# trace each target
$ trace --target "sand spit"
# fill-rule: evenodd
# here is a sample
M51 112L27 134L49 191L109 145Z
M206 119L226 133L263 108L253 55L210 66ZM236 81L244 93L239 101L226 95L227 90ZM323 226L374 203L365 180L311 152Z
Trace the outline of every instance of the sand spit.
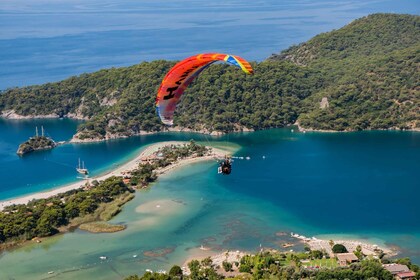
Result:
M43 199L75 189L82 188L87 184L90 184L93 180L102 181L113 176L122 176L129 171L136 169L141 161L142 158L149 156L165 146L172 145L181 145L189 142L177 141L168 141L152 144L147 146L133 159L120 166L113 170L101 175L90 178L87 178L81 181L47 191L39 192L12 199L0 201L0 212L7 206L15 204L26 204L30 201L36 199ZM174 169L189 164L209 160L213 160L216 158L222 158L229 153L226 151L216 148L210 147L212 150L212 154L207 156L183 159L179 160L164 168L155 170L158 175L162 174Z

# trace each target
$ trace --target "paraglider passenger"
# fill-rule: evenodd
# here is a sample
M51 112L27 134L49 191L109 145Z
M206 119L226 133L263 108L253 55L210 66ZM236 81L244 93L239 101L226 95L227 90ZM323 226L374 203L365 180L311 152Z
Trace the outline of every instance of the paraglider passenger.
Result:
M224 175L229 175L231 172L231 162L229 158L227 158L222 162L220 164L219 169L219 173L222 173Z

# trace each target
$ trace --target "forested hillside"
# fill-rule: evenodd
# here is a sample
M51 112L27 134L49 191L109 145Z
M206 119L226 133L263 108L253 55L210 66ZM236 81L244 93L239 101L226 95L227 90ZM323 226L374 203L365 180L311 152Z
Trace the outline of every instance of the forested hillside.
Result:
M401 128L420 128L420 20L420 16L385 14L376 14L356 20L350 24L338 30L318 35L309 41L298 46L294 46L278 55L273 55L269 60L282 61L289 61L307 68L320 70L324 83L321 90L311 95L304 103L303 113L299 117L299 121L302 126L318 129L347 130ZM327 98L329 107L320 108L319 103L323 97Z
M420 17L408 15L376 14L357 20L338 30L319 35L305 43L290 48L264 62L252 64L255 74L249 77L236 68L222 64L213 65L207 69L190 85L176 111L174 123L179 127L208 131L235 131L243 129L261 129L284 126L298 121L303 127L316 129L347 130L398 128L420 129L420 77L419 73L420 49ZM156 115L154 102L157 90L164 75L176 62L162 61L146 62L130 67L104 70L71 78L60 82L22 88L9 89L0 94L0 109L4 116L12 114L25 115L51 115L83 118L89 120L80 126L78 136L82 139L128 136L145 131L158 131L165 129ZM321 109L320 101L325 98Z
M155 105L156 92L165 74L173 66L175 62L161 61L149 62L126 68L104 70L91 74L86 74L57 83L7 90L0 98L0 102L3 111L12 110L21 115L45 115L53 113L62 116L76 116L90 119L79 127L79 139L127 136L144 131L159 131L164 128L156 114ZM307 69L283 61L281 62L264 62L253 65L257 74L247 77L239 69L223 64L214 65L203 72L187 90L176 112L174 124L195 130L220 131L233 131L242 128L260 129L283 126L295 122L300 112L300 102L322 85L320 76Z

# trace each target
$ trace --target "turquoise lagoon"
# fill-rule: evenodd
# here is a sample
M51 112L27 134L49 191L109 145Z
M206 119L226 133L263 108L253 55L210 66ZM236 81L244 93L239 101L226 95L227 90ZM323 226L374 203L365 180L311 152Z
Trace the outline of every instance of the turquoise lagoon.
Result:
M242 147L235 154L239 156L250 156L251 160L235 160L231 176L216 175L216 162L206 162L185 166L161 177L150 189L137 192L136 196L112 222L128 225L126 231L110 234L91 234L79 230L51 238L40 244L33 244L8 252L3 252L0 258L0 278L29 279L42 279L53 276L57 279L119 279L134 273L142 274L146 269L169 269L172 264L182 264L189 256L209 253L198 248L202 245L216 252L224 249L256 251L260 246L280 248L282 243L292 241L288 234L293 231L309 236L336 236L365 240L397 247L403 256L410 256L415 262L420 263L420 224L418 218L420 206L417 202L420 193L419 184L420 132L372 131L349 133L300 133L286 128L249 133L233 134L219 138L211 138L196 134L168 133L90 144L68 144L48 152L41 152L21 158L14 155L14 148L2 148L1 166L10 166L7 172L2 167L2 178L8 178L9 174L23 174L24 184L18 180L11 186L0 188L2 198L48 188L55 182L70 182L76 180L72 164L79 156L85 159L93 174L101 173L135 156L144 146L157 141L194 139L205 143L212 142L216 145L229 145ZM69 138L76 124L69 120L50 120L46 126L52 137ZM10 128L22 123L6 121L0 131L3 147L13 146L12 140L19 137L13 131L25 134L26 129L14 130ZM49 173L36 173L35 168L48 162L56 162L48 165ZM34 121L26 121L28 134L33 131ZM68 122L68 131L64 133L62 121ZM36 180L33 191L26 184ZM101 261L99 256L107 256L107 260ZM298 243L293 249L303 249ZM48 275L47 271L54 271L54 275Z

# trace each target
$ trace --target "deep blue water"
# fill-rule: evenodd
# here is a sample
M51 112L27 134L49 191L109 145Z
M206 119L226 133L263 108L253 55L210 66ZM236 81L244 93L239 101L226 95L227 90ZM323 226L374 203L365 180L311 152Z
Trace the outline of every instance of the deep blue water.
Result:
M420 193L420 133L387 131L375 131L348 133L293 133L288 129L282 129L231 135L220 138L205 137L195 134L162 134L90 144L67 144L50 151L37 152L21 158L15 154L18 144L33 135L35 126L44 125L47 133L57 141L70 139L79 122L69 120L45 120L7 121L0 119L0 200L50 188L78 180L75 168L79 157L84 159L93 176L112 168L132 157L145 145L158 141L175 140L230 141L243 146L238 155L251 156L251 160L236 160L231 176L214 175L215 163L203 164L156 183L156 190L135 199L142 203L168 195L177 195L189 200L193 207L179 216L181 228L172 233L165 233L165 223L147 233L146 237L160 236L163 240L154 240L154 245L170 244L173 239L183 244L171 261L180 258L191 239L197 245L205 234L217 235L224 224L238 215L243 207L248 223L235 225L234 233L228 232L223 245L239 249L248 249L272 237L274 230L297 231L307 235L338 234L361 237L376 237L387 243L400 246L403 253L420 263L420 207L418 200ZM156 59L179 59L199 52L216 51L238 54L247 59L261 61L273 53L304 41L319 33L339 28L357 18L376 12L386 12L420 14L419 1L403 0L349 1L309 0L212 1L204 3L198 0L178 1L97 1L67 0L56 2L47 1L7 0L0 3L0 89L60 80L68 77L109 67L125 66ZM83 251L84 255L69 260L97 261L98 237L77 232L52 240L47 249L57 253L49 258L42 248L32 255L31 249L2 256L2 270L9 269L13 275L13 265L26 259L22 275L30 275L34 271L49 271L43 266L31 267L34 258L45 264L60 260L62 253L70 248ZM125 211L115 218L121 222L136 222L138 217ZM133 249L130 241L119 247L113 248L115 255ZM135 227L132 231L120 233L124 240L127 233L140 245ZM207 194L212 199L203 206L194 204ZM93 247L92 251L74 246L80 242ZM186 188L184 193L179 191L178 184ZM126 206L132 210L137 206L132 203ZM70 266L65 259L59 265Z
M225 145L231 142L242 147L235 155L240 156L250 156L250 160L235 160L232 174L227 176L216 175L217 162L204 163L177 171L153 186L151 192L139 193L135 200L127 205L127 210L116 217L115 222L127 224L131 230L114 237L121 245L106 246L99 252L119 258L130 256L136 247L125 241L128 235L144 250L168 246L180 247L169 259L174 264L187 256L190 247L196 247L207 238L219 237L213 246L235 250L253 250L260 242L270 246L279 246L274 233L279 231L298 232L308 236L339 235L350 238L365 238L375 243L398 246L402 256L410 256L415 263L420 262L420 205L417 201L420 194L420 132L372 131L344 133L291 132L292 128L277 129L247 133L232 134L221 137L212 137L191 133L164 133L91 144L66 144L51 151L36 152L21 158L16 155L17 141L22 141L33 134L34 126L43 124L48 134L58 140L68 140L74 132L78 122L70 120L42 120L4 121L0 122L0 174L1 178L0 199L51 188L58 185L78 180L75 168L78 157L84 159L93 176L117 165L134 156L145 145L159 141L192 139L207 144L212 142ZM54 254L72 253L77 242L93 245L77 249L84 257L80 259L70 255L62 261L50 259L41 247L33 250L22 250L5 255L0 265L30 260L34 256L41 255L36 269L37 273L58 269L68 269L68 262L83 265L97 260L97 246L106 241L94 240L82 232L75 232L62 239L51 240ZM172 218L164 216L152 226L147 224L147 215L141 219L135 210L140 205L162 200L167 201L188 201L183 205L190 205L184 210L172 213L181 220L171 222ZM126 274L136 272L135 263L126 267L123 259L113 265ZM141 238L143 229L145 236L162 236L152 244ZM82 276L104 274L100 270L80 272ZM154 267L163 267L157 258L149 264ZM4 275L15 275L11 269ZM111 235L103 240L114 240ZM168 226L174 230L167 233Z
M136 154L142 146L158 141L173 140L222 141L222 143L232 142L243 147L236 155L250 156L252 160L235 160L232 176L215 176L215 184L232 192L270 202L296 218L298 222L304 224L308 234L327 234L332 232L347 234L355 233L368 236L374 234L388 235L403 234L420 237L420 225L419 220L420 206L417 202L420 192L420 132L372 131L346 133L307 133L291 132L290 128L229 135L217 138L188 133L166 133L88 144L67 144L50 151L36 152L20 158L15 154L17 143L24 140L33 133L35 125L43 124L47 132L57 140L68 140L75 129L78 122L70 120L2 121L0 123L0 178L0 199L7 198L41 190L50 189L58 185L78 180L75 168L79 157L85 160L92 175L96 175L121 163ZM418 248L412 252L413 256L420 254ZM420 245L417 238L414 244Z
M78 0L50 1L21 0L9 1L0 1L0 89L17 86L36 84L60 80L68 77L105 68L131 65L144 61L159 59L177 60L201 52L223 52L237 54L249 60L259 61L290 46L307 40L319 33L339 28L355 19L373 13L384 12L420 14L420 7L418 1L404 0L399 1L387 0L368 1L360 0L337 1L323 0L269 0L247 1L234 0L230 1L218 0L204 2L195 0L178 1L174 0L164 1L96 0L82 1Z
M66 144L49 151L39 151L20 157L16 153L19 144L35 134L35 129L37 125L40 132L42 125L48 135L56 141L63 141L70 140L80 122L68 119L58 120L51 119L31 120L5 120L0 118L0 178L0 200L36 192L40 190L47 190L65 184L71 183L81 179L75 170L79 157L83 160L90 171L91 177L113 168L136 155L138 150L146 144L169 139L174 140L189 140L193 137L197 139L206 139L198 134L173 134L153 135L145 137L140 137L89 144Z
M419 214L420 208L417 202L417 196L420 192L420 133L404 132L374 131L347 133L291 133L287 130L271 130L254 133L243 139L238 139L238 143L244 145L243 152L254 159L250 161L238 161L235 165L235 175L223 180L227 180L230 189L270 201L289 211L309 224L329 230L338 228L344 232L361 232L380 231L384 233L420 232Z

